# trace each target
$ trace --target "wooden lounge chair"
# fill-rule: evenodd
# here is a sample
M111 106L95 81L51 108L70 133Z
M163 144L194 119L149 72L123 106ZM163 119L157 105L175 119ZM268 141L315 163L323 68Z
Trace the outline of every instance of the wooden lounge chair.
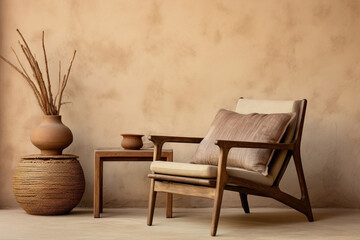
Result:
M151 166L152 174L148 174L151 180L147 225L152 225L156 195L157 192L161 192L185 195L198 197L209 198L214 200L211 230L211 236L216 235L223 194L224 190L234 191L239 192L241 202L245 213L250 213L247 198L248 194L273 198L304 214L310 222L313 221L313 216L301 161L300 148L303 127L307 102L306 100L284 101L251 100L240 98L237 105L236 112L243 114L255 113L267 114L296 112L296 116L288 126L286 131L279 143L236 141L218 140L213 142L219 147L218 166L198 164L156 161L160 159L160 155L163 144L167 142L190 143L200 143L204 138L186 137L162 136L150 136L149 139L155 144L154 156L154 160ZM234 148L274 149L269 167L269 172L267 176L255 171L251 171L239 168L227 167L228 152ZM301 199L296 198L284 192L279 189L279 184L291 159L295 160L294 161L301 191ZM171 207L167 213L167 217L172 217Z

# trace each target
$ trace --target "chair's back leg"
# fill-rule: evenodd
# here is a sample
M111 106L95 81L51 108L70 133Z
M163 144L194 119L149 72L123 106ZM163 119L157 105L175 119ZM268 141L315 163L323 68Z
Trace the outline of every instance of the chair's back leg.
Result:
M301 160L300 149L298 148L294 150L293 156L296 169L298 177L300 187L301 191L301 201L303 201L307 213L306 215L308 219L310 222L314 221L310 202L309 196L307 188L303 170Z
M166 218L172 218L172 212L173 194L169 193L166 193Z
M147 225L150 226L152 225L153 218L155 205L157 192L155 191L154 190L155 184L155 180L153 179L151 179L150 190L149 196L148 211Z
M242 205L242 207L244 210L244 212L248 214L249 213L250 213L249 207L248 203L247 194L243 193L239 193Z

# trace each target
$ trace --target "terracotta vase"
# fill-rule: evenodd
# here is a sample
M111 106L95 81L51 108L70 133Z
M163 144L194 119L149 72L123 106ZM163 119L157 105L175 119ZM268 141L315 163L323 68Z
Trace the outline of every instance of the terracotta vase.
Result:
M73 140L73 136L71 130L66 126L62 123L60 115L45 115L40 125L34 129L31 135L31 141L35 146L41 150L41 155L61 155L63 150L71 144Z
M145 135L131 134L121 134L122 137L123 135L123 141L122 139L121 145L124 149L135 150L139 150L143 146L142 137Z

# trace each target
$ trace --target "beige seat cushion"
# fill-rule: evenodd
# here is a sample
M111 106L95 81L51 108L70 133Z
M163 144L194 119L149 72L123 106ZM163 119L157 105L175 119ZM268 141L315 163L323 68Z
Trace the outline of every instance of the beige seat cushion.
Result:
M180 176L188 177L209 178L215 178L217 175L217 166L209 165L198 164L184 163L175 162L153 161L150 167L151 171L161 174L173 175ZM267 186L271 186L274 181L272 175L264 176L260 173L243 169L237 168L232 168L230 167L226 169L229 176L237 177L249 180Z
M155 161L151 163L150 168L152 172L163 174L182 176L190 177L207 178L215 178L217 175L217 166L207 165L194 164L175 162Z
M219 155L219 148L214 144L215 140L222 140L245 141L255 142L278 143L281 139L286 131L289 124L294 118L296 114L291 112L287 113L261 114L257 113L247 114L241 114L227 110L221 109L217 114L213 122L210 127L209 132L200 144L195 154L194 160L191 162L198 164L215 165L217 166ZM229 152L227 166L242 168L247 170L259 172L265 176L268 175L268 167L274 151L267 149L234 148Z

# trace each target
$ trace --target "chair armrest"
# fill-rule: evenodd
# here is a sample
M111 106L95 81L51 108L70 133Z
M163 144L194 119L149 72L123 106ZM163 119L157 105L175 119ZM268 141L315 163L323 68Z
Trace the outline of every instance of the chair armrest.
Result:
M185 143L200 143L203 139L204 138L192 137L188 137L170 136L165 136L151 135L147 138L151 141L156 145L157 144L162 144L166 142L170 142Z
M236 141L220 140L216 140L215 143L217 145L221 148L227 148L225 149L236 148L260 148L267 149L286 150L294 150L294 144L290 143L291 144L279 143L272 143L256 142Z
M169 136L165 136L151 135L147 138L154 143L154 161L162 159L161 158L161 153L163 145L166 142L187 143L199 143L201 142L203 138L191 137L187 137Z

